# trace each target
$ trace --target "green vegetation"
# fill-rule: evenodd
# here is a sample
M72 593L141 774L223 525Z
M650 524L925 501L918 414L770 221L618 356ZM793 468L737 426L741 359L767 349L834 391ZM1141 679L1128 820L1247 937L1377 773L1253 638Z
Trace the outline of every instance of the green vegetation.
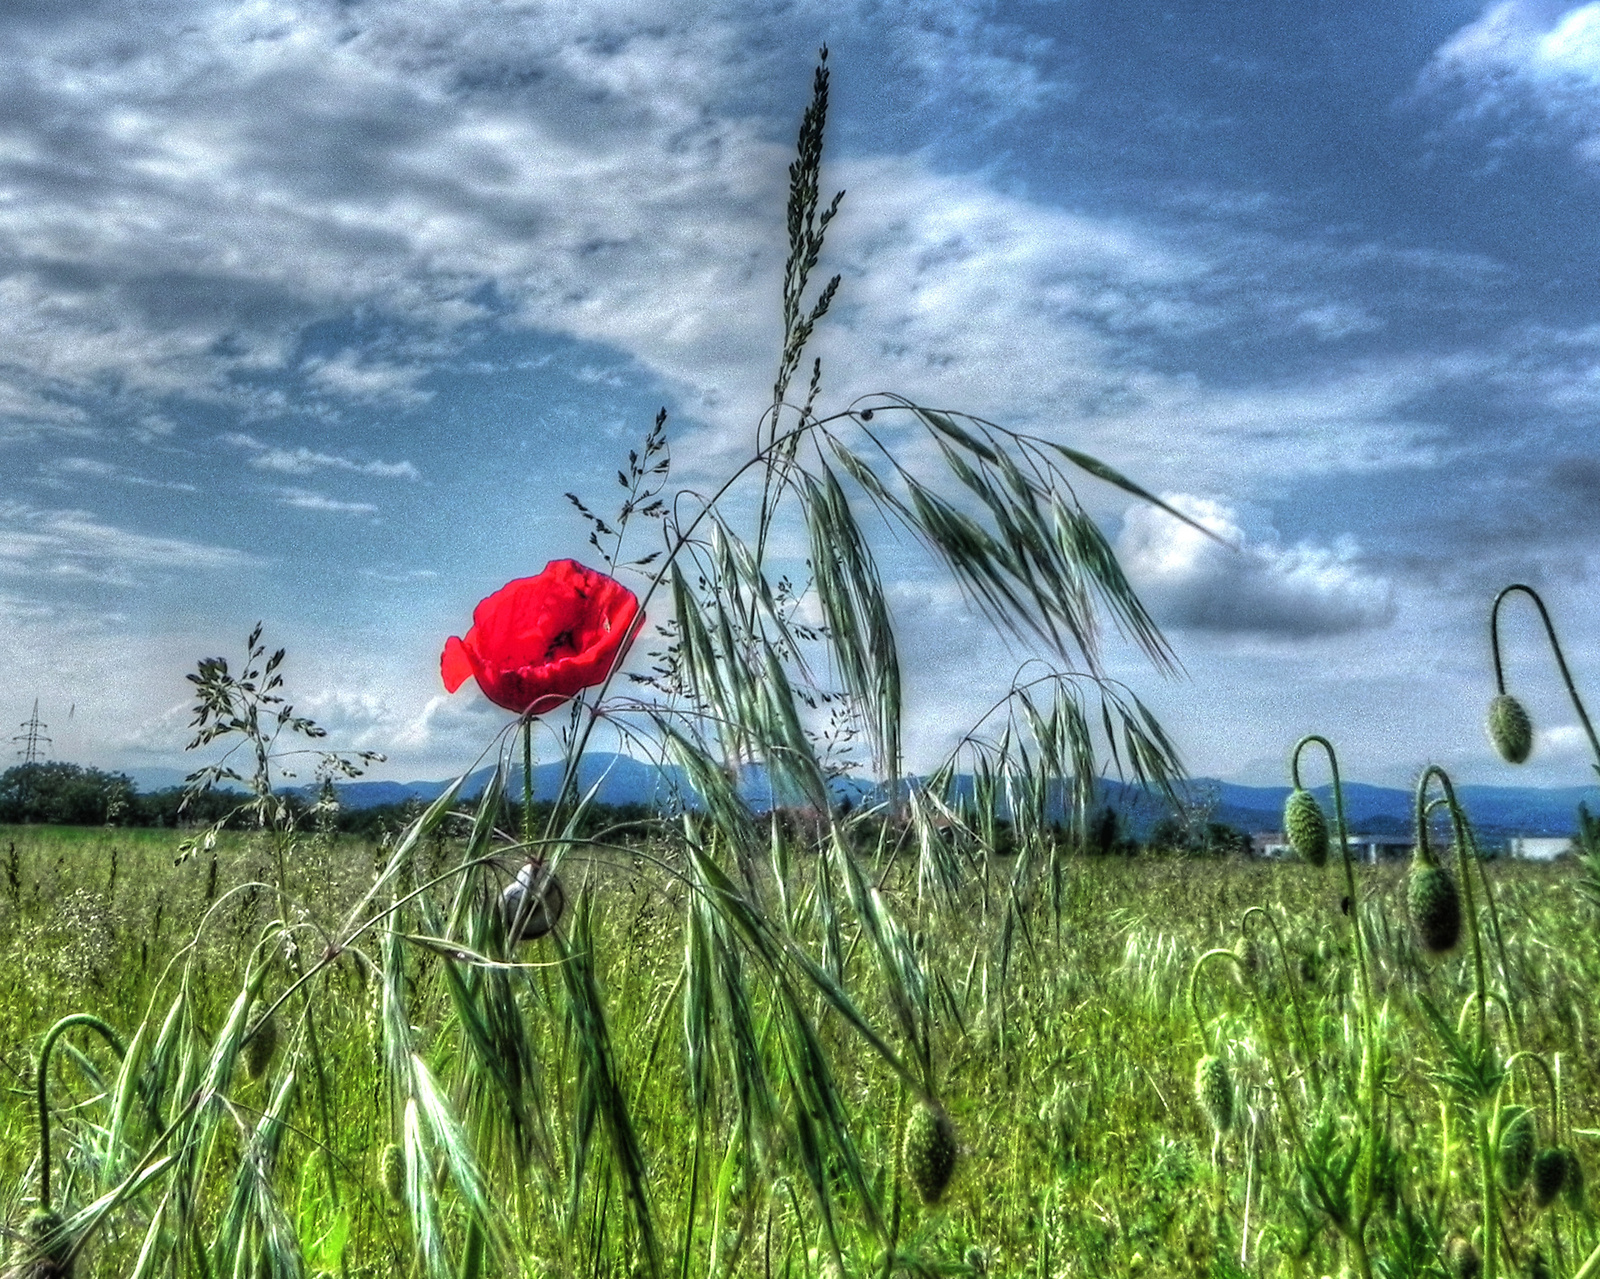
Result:
M1058 922L1045 893L1013 915L1002 905L1010 865L994 862L949 909L918 908L915 855L863 860L914 937L937 1010L932 1060L961 1151L956 1176L935 1206L922 1204L903 1144L914 1105L901 1079L839 1013L817 1009L817 1030L865 1183L883 1218L876 1230L838 1167L835 1216L846 1273L881 1273L892 1220L903 1267L960 1274L973 1248L992 1274L1129 1273L1218 1274L1336 1273L1340 1241L1306 1187L1273 1074L1272 1051L1309 1034L1325 1071L1360 1050L1345 1013L1358 978L1339 870L1217 861L1087 859L1071 865ZM0 856L14 856L17 886L0 892L5 971L27 974L0 998L0 1067L8 1080L0 1132L4 1219L19 1231L38 1187L31 1059L46 1025L82 1008L119 1010L113 1027L131 1045L148 1010L138 1071L164 1119L182 1102L181 1074L203 1070L237 1010L240 972L274 905L265 887L215 902L185 978L168 964L208 911L206 865L173 866L173 835L33 828L0 830ZM569 864L568 878L581 882L613 1073L642 1157L655 1235L674 1272L686 1254L695 1273L814 1273L829 1249L794 1149L762 1149L744 1135L735 1088L715 1088L699 1116L689 1026L708 1036L711 1055L733 1050L718 991L698 988L686 886L664 884L648 867L671 850L644 845ZM401 960L407 1015L442 1096L471 1116L473 1163L519 1261L504 1273L618 1273L639 1263L639 1229L622 1217L623 1171L586 1112L582 1032L549 966L506 974L521 1026L521 1125L473 1043L469 1012L495 1006L462 996L473 966L421 945ZM309 1268L356 1274L406 1273L416 1240L391 1196L406 1138L424 1120L388 1093L382 980L347 957L331 964L315 1007L324 1071L276 1154L278 1194ZM1449 1240L1481 1229L1460 1151L1442 1120L1448 1066L1425 1006L1457 1007L1474 987L1470 956L1427 961L1408 935L1404 868L1361 870L1362 913L1387 1047L1384 1096L1396 1133L1380 1170L1374 1236L1386 1242L1443 1207L1412 1244L1423 1275ZM1594 1176L1600 1130L1594 916L1576 907L1568 869L1497 865L1494 882L1509 1012L1522 1049L1559 1063L1560 1120L1543 1076L1518 1065L1508 1086L1534 1117L1539 1148L1569 1148ZM56 1204L70 1214L118 1185L160 1133L138 1092L123 1098L114 1053L67 1036L52 1060ZM290 1076L310 1075L307 1021L294 998L279 1007L278 1050L257 1079L234 1077L197 1216L209 1237L232 1204L232 1168ZM819 885L830 859L795 845L785 886L796 936L822 956L833 919L841 984L874 1025L892 1024L894 997L861 930ZM1504 1208L1505 1242L1520 1265L1538 1249L1570 1271L1598 1239L1587 1201L1548 1196L1536 1161ZM341 917L369 884L385 850L343 838L299 843L293 885L313 920ZM135 1195L88 1246L79 1274L130 1274L162 1197ZM1184 988L1196 957L1239 940L1242 925L1266 943L1250 973L1205 984L1206 1042L1196 1040ZM758 1053L782 1056L781 999L748 968L741 976ZM221 882L255 880L275 861L265 837L223 837ZM1208 1052L1227 1064L1234 1091L1230 1123L1214 1131L1221 1107L1195 1098L1196 1060ZM194 1039L159 1071L154 1046L181 987ZM463 843L448 839L412 850L424 877L463 858ZM431 1185L445 1238L459 1240L467 1221L447 1189ZM289 959L275 955L256 1000L277 1000L290 983ZM333 1122L323 1134L314 1097L324 1085ZM1252 1015L1251 984L1276 1011L1264 1020ZM557 957L541 942L519 953L534 964Z

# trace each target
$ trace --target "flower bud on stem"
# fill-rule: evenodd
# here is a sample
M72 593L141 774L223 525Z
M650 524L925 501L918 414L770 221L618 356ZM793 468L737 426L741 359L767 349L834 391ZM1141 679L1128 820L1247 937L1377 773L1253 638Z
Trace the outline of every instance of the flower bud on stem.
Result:
M1491 703L1489 728L1496 747L1509 762L1519 763L1528 756L1523 744L1531 749L1531 724L1526 726L1526 743L1521 736L1524 724L1517 721L1517 711L1526 722L1526 712L1506 691L1498 628L1498 618L1502 603L1513 593L1524 593L1533 601L1542 621L1563 682L1591 746L1596 769L1600 771L1600 742L1573 680L1547 609L1539 594L1530 586L1517 583L1503 588L1496 596L1491 608L1489 627L1497 696Z

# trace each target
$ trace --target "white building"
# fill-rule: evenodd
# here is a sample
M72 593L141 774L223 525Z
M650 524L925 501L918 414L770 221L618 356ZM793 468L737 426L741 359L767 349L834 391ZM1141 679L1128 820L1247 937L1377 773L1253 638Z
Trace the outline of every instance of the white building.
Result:
M1413 847L1413 840L1409 835L1389 834L1353 834L1348 837L1348 845L1354 861L1371 863L1408 857ZM1250 835L1255 856L1279 859L1284 859L1294 856L1285 834L1276 832L1255 832Z
M1512 837L1507 842L1507 850L1510 857L1541 861L1551 861L1563 856L1575 853L1574 841L1568 837Z

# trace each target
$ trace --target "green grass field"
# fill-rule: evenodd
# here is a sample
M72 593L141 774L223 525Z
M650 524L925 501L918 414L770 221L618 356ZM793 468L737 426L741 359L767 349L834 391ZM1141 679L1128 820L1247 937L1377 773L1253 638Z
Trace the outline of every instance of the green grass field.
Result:
M1340 868L1224 862L1065 859L1058 897L1041 880L1014 886L1015 859L989 859L950 901L918 889L919 857L867 847L852 860L882 888L882 913L856 910L835 859L791 837L783 892L770 865L739 890L783 917L778 930L838 994L702 908L682 846L576 849L561 871L571 902L557 937L521 946L513 970L489 966L493 946L449 869L467 857L461 840L419 840L406 866L414 883L446 877L320 970L277 1010L276 1051L258 1079L246 1078L237 1011L253 949L261 999L273 1001L316 962L390 854L369 844L302 837L287 848L287 928L269 887L277 859L268 837L225 836L217 855L175 867L172 832L9 827L0 831L0 936L5 937L0 1170L10 1263L29 1265L23 1224L40 1191L33 1055L54 1019L94 1012L131 1045L126 1072L96 1035L68 1032L49 1070L56 1206L69 1216L172 1152L157 1143L185 1098L205 1093L187 1151L99 1214L74 1263L80 1275L154 1274L423 1273L790 1275L1325 1274L1360 1265L1312 1186L1290 1124L1336 1147L1355 1135L1361 1050L1355 953ZM1469 948L1441 960L1422 959L1408 925L1403 869L1362 868L1359 895L1384 1056L1378 1078L1381 1148L1342 1193L1372 1203L1361 1233L1375 1273L1439 1275L1451 1242L1483 1231L1470 1106L1442 1080L1450 1055L1420 1001L1454 1011L1475 988ZM1596 1168L1595 918L1574 893L1572 868L1489 865L1494 911L1479 897L1492 985L1491 1042L1558 1064L1563 1114L1529 1056L1512 1065L1500 1104L1535 1106L1540 1147L1559 1143ZM1528 1187L1496 1196L1501 1268L1521 1274L1539 1258L1571 1274L1597 1241L1586 1192L1541 1210ZM939 1203L922 1203L900 1138L918 1098L906 1079L923 1080L952 1118L961 1155ZM1256 905L1282 930L1284 956L1257 914L1248 976L1225 958L1204 965L1195 990L1210 1042L1199 1041L1188 990L1197 956L1239 942L1241 917ZM1225 1058L1235 1095L1231 1125L1219 1136L1195 1097L1195 1064L1208 1049ZM380 1181L382 1150L408 1135L413 1166L395 1204ZM901 929L907 958L898 970L881 962L871 934L887 917ZM395 1066L400 1035L427 1079ZM459 955L424 937L467 939Z

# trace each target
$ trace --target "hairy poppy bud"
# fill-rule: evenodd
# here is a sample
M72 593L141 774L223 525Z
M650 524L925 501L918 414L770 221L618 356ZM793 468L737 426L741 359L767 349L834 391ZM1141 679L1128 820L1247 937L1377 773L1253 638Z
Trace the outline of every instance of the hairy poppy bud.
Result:
M403 1202L405 1175L405 1168L403 1152L397 1144L390 1142L381 1149L379 1161L379 1175L380 1183L387 1197L394 1203L398 1205Z
M1245 932L1234 945L1234 954L1239 961L1240 977L1258 978L1265 968L1265 959L1261 946L1253 936Z
M1461 1236L1456 1236L1447 1243L1446 1255L1451 1271L1459 1279L1478 1279L1482 1268L1481 1260L1477 1250L1469 1240Z
M1549 1207L1562 1191L1567 1173L1567 1152L1561 1148L1552 1146L1539 1151L1532 1164L1532 1181L1536 1206L1542 1208Z
M1564 1147L1566 1166L1563 1184L1563 1197L1568 1208L1575 1212L1583 1209L1585 1202L1585 1179L1582 1166L1575 1151Z
M958 1155L955 1129L946 1112L936 1104L919 1102L907 1120L902 1150L905 1169L910 1180L924 1202L931 1205L939 1202L953 1175Z
M1329 852L1329 834L1326 819L1314 794L1302 788L1296 788L1286 801L1284 820L1285 831L1290 845L1296 854L1311 865L1320 867L1326 864Z
M1234 1090L1225 1060L1217 1055L1205 1055L1197 1065L1195 1076L1195 1092L1197 1100L1218 1134L1226 1132L1232 1125L1234 1106Z
M1503 1119L1498 1145L1498 1159L1501 1183L1509 1191L1514 1192L1520 1189L1528 1179L1534 1160L1537 1137L1533 1111L1525 1107L1508 1107Z
M252 1081L260 1079L269 1067L277 1046L278 1032L276 1017L268 1013L266 1005L260 1000L252 1002L247 1021L247 1038L243 1052L243 1062L246 1075Z
M30 1213L25 1226L25 1246L29 1259L21 1273L28 1279L71 1279L73 1268L68 1259L72 1247L63 1229L64 1219L57 1211L40 1208Z
M1409 911L1423 949L1432 954L1441 954L1451 951L1459 941L1462 919L1460 896L1453 877L1447 869L1417 861L1411 870L1407 890Z
M1531 721L1525 709L1517 699L1507 694L1500 694L1491 700L1487 714L1486 729L1491 742L1499 755L1508 763L1521 764L1529 758L1533 743L1533 734Z

